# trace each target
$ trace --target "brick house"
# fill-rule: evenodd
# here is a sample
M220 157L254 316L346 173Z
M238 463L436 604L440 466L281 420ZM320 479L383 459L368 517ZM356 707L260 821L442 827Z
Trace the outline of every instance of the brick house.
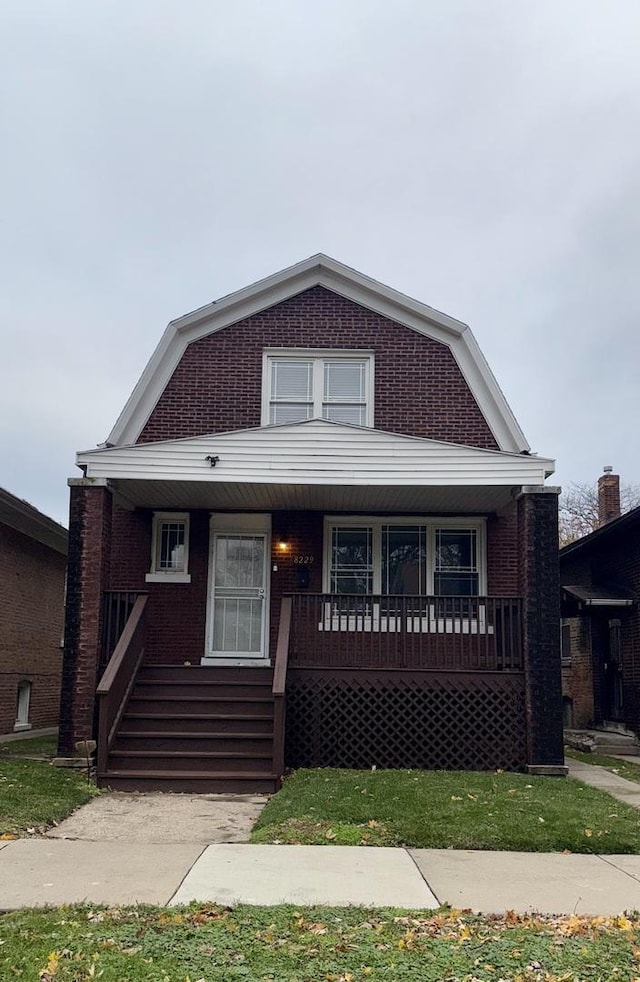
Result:
M563 686L566 726L578 729L593 727L626 727L640 734L640 524L640 507L620 515L620 478L607 467L598 482L599 528L560 550Z
M62 662L61 650L64 610L64 592L68 531L27 503L1 488L0 490L0 674L0 734L54 726L58 724Z
M98 781L116 788L194 790L273 789L286 765L539 769L563 765L558 614L557 489L544 486L554 462L533 455L468 327L324 256L317 256L171 322L105 445L76 456L84 477L71 479L70 550L61 754L98 729Z

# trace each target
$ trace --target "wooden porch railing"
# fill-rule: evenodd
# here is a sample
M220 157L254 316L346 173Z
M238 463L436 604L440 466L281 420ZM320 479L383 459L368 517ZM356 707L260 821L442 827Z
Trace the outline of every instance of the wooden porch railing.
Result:
M292 604L290 654L291 667L331 667L428 669L450 671L522 671L522 653L521 602L520 598L296 594L291 597Z
M103 593L103 602L102 631L99 671L103 672L113 654L138 597L146 595L137 591L116 590Z
M97 688L98 712L97 770L99 776L106 772L109 750L112 744L144 654L145 632L145 610L148 597L140 594L136 599L123 631Z
M281 602L280 618L272 687L272 694L274 698L274 740L273 761L274 773L281 777L284 771L285 738L286 698L286 679L289 653L292 610L292 600L291 596L284 596Z

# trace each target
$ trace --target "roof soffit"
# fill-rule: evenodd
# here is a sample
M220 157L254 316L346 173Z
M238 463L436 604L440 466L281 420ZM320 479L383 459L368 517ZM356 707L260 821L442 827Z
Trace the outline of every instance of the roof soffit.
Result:
M170 322L107 440L107 444L122 445L135 442L189 344L280 303L315 286L321 286L408 328L442 343L449 347L501 450L516 452L527 451L529 446L472 333L467 325L380 283L324 255L316 255L298 264Z

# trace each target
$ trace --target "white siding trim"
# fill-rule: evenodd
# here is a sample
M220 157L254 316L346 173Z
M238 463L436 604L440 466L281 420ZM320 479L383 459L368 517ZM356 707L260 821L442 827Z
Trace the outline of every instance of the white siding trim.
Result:
M107 440L108 444L119 445L135 442L152 412L189 343L211 334L315 286L322 286L417 332L448 345L457 363L501 449L517 453L530 448L471 331L467 325L404 295L322 254L318 254L298 264L205 306L170 323L125 406Z

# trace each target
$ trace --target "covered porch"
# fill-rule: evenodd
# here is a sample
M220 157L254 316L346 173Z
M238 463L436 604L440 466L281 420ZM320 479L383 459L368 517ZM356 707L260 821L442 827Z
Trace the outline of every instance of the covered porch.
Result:
M542 725L545 679L559 671L558 647L544 599L557 602L557 578L553 578L557 500L543 484L551 463L529 455L480 450L315 420L308 422L188 440L101 449L78 455L86 477L71 483L84 543L94 541L85 556L84 578L70 583L78 598L77 633L94 645L104 781L109 781L110 756L122 750L122 724L134 703L139 720L145 685L151 686L147 701L165 722L198 701L198 731L219 742L211 753L230 775L243 758L224 741L230 706L221 704L221 690L242 703L243 715L259 715L269 747L260 758L254 729L244 732L252 762L267 761L269 780L277 781L286 765L511 768L562 763L561 753ZM172 689L181 708L172 713L155 698ZM74 735L90 724L88 704L78 708ZM174 748L156 742L163 767ZM95 618L86 617L89 579L96 589L89 597ZM194 724L183 719L181 741Z

